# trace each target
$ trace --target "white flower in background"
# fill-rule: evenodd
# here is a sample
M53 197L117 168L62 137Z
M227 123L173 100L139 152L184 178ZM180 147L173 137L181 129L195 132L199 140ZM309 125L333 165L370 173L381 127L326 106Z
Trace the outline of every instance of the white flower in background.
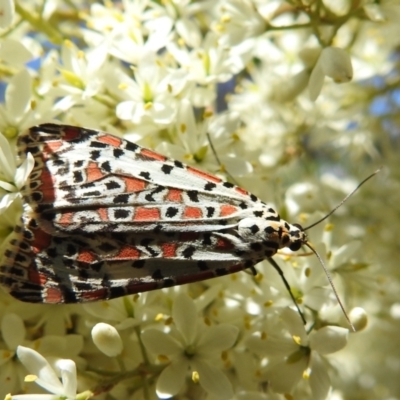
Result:
M118 8L113 8L111 13L110 8L96 3L92 5L90 14L87 18L87 25L91 30L83 29L83 34L87 42L94 48L100 45L105 45L109 54L122 61L136 65L142 61L148 53L157 53L167 45L171 38L172 21L161 12L151 9L158 6L148 1L124 1L122 9Z
M330 389L330 382L325 363L321 356L336 352L345 347L347 343L348 329L334 326L326 326L318 330L314 330L308 335L297 313L287 307L281 314L283 329L265 337L251 337L247 343L250 350L259 355L263 355L268 359L268 363L264 370L265 378L271 386L274 392L283 393L290 393L302 378L308 381L312 394L312 398L316 400L322 400L326 398Z
M167 125L172 123L176 117L177 109L177 103L174 98L174 94L179 87L179 91L186 85L187 79L185 71L176 70L169 70L164 66L158 64L155 55L149 53L133 71L134 80L126 75L113 78L111 76L106 85L111 86L117 80L119 80L118 85L120 92L120 96L127 100L121 102L116 106L116 115L123 120L128 120L136 124L151 123L158 125ZM116 91L117 85L110 90Z
M15 355L18 346L25 341L26 331L23 320L18 315L8 312L2 317L1 324L1 336L2 340L0 343L0 374L1 390L7 393L19 390L21 382L20 380L24 378L24 372L22 366L18 363L15 362Z
M25 183L34 166L34 160L32 155L29 152L23 162L18 168L16 165L15 154L7 139L0 133L0 213L7 209L12 202L20 195L20 190Z
M172 311L173 325L169 333L156 329L147 329L142 334L142 340L148 351L157 356L160 361L169 361L169 365L163 370L157 381L156 389L159 398L168 398L178 393L183 387L189 371L192 375L192 380L199 383L207 393L221 399L230 399L233 395L232 385L220 368L222 352L232 347L236 340L239 329L231 325L222 325L208 327L201 324L196 307L192 299L185 294L181 293L174 300Z
M9 27L12 23L14 17L15 11L15 9L14 0L0 0L0 29L5 29Z
M29 73L25 68L11 78L7 86L5 93L5 100L4 104L0 104L0 130L6 137L11 138L15 137L19 132L21 130L28 127L31 122L32 112L31 106L32 90L32 79Z
M353 77L353 70L349 54L344 49L333 47L326 47L321 52L311 74L308 87L309 87L310 100L315 101L321 92L325 76L327 76L333 79L335 83L345 83L351 81Z
M72 360L66 359L59 359L55 361L53 369L46 359L37 352L27 347L18 346L17 355L20 360L30 374L24 380L28 382L34 382L52 394L24 395L16 395L12 396L12 400L23 400L27 399L34 400L41 400L61 398L71 400L75 400L77 396L77 386L76 365Z
M21 68L25 66L23 65L33 58L33 54L28 49L25 45L16 40L8 38L4 38L0 40L0 59L4 62L9 64L17 68ZM0 16L1 18L1 11Z
M200 85L207 85L211 83L225 82L232 78L234 74L239 72L243 67L243 61L240 55L236 55L231 48L219 44L219 39L214 33L209 32L203 40L203 43L197 48L189 50L178 46L172 42L167 45L168 50L176 60L181 67L189 71L191 79Z
M222 36L225 43L231 46L241 44L246 38L253 37L260 35L266 31L266 22L258 12L257 9L257 4L249 1L235 0L228 0L230 1L216 2L216 16L219 18L215 20L215 25L212 26L213 30Z
M105 46L100 45L95 48L90 48L85 51L78 49L76 45L67 39L61 49L61 64L59 68L62 76L65 82L60 83L60 88L64 89L74 101L79 102L84 101L98 94L103 85L103 81L102 68L107 58L107 54Z

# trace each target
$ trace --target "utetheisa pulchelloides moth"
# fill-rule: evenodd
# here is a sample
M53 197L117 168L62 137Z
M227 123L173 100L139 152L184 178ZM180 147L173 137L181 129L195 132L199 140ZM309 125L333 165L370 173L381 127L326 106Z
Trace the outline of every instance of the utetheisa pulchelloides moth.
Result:
M286 247L295 251L308 241L303 227L283 221L276 211L247 191L217 177L122 139L103 132L66 125L44 124L30 129L19 138L19 157L24 158L29 151L34 157L35 165L22 192L24 207L21 224L16 227L0 271L2 284L8 287L13 296L23 301L46 303L71 303L110 299L125 295L202 280L251 268L260 261L271 258L278 250Z

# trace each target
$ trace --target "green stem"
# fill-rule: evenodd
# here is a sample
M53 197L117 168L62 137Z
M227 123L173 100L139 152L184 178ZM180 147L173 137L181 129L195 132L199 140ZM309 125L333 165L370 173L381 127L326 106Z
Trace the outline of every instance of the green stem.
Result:
M33 13L22 7L20 3L16 2L15 4L16 12L20 15L22 19L30 23L37 31L45 34L52 43L60 45L63 41L63 36L54 28L35 13Z

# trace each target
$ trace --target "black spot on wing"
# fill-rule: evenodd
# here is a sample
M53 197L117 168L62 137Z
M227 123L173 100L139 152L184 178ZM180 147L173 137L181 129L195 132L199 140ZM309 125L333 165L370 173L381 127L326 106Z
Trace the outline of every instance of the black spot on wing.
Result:
M118 182L114 181L109 181L111 182L106 182L105 185L108 190L117 189L121 188L121 186Z
M118 194L120 195L116 195L113 200L113 203L118 204L127 204L129 201L129 194Z
M90 152L90 159L94 161L95 161L99 158L101 157L101 152L98 150L94 150Z
M149 172L145 171L141 171L139 174L139 176L140 176L147 180L151 180L151 177Z
M116 159L117 158L121 157L124 153L124 151L123 150L119 148L115 148L114 150L113 148L113 155Z
M182 162L175 160L174 163L175 166L179 168L184 168L184 164Z
M170 174L171 172L174 168L175 167L165 164L163 164L161 168L161 171L165 173L166 174Z
M134 143L129 141L125 141L125 149L129 151L135 152L139 147L138 145Z
M198 191L194 190L190 190L186 192L188 193L187 194L189 198L192 202L199 202L198 195Z
M168 207L166 213L166 217L171 218L173 218L178 213L179 209L175 207Z
M212 182L209 182L205 184L204 189L204 190L209 191L211 191L216 188L217 185L216 184Z

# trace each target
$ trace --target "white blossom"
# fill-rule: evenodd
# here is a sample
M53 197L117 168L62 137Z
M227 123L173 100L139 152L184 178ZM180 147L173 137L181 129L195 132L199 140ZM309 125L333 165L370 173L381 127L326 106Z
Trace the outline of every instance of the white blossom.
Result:
M72 360L64 359L60 359L55 362L55 366L56 370L52 368L45 358L41 356L38 352L26 347L18 346L17 355L19 359L30 373L27 379L36 383L52 394L39 394L35 396L31 395L16 395L12 396L12 400L37 399L55 399L54 395L67 399L75 400L76 396L77 386L76 368L75 364Z
M142 340L149 351L159 357L170 361L169 365L162 372L157 383L157 392L161 398L171 397L179 392L182 388L189 369L192 374L192 379L198 380L199 384L209 393L220 398L230 399L233 393L231 383L216 364L223 350L227 350L233 345L238 333L237 327L227 325L220 325L207 328L200 325L194 303L187 295L181 294L175 298L172 314L175 328L170 334L154 329L145 330L142 334Z
M14 153L7 139L0 133L0 213L4 212L15 199L20 196L20 192L34 166L34 160L32 155L28 153L25 160L17 168Z

